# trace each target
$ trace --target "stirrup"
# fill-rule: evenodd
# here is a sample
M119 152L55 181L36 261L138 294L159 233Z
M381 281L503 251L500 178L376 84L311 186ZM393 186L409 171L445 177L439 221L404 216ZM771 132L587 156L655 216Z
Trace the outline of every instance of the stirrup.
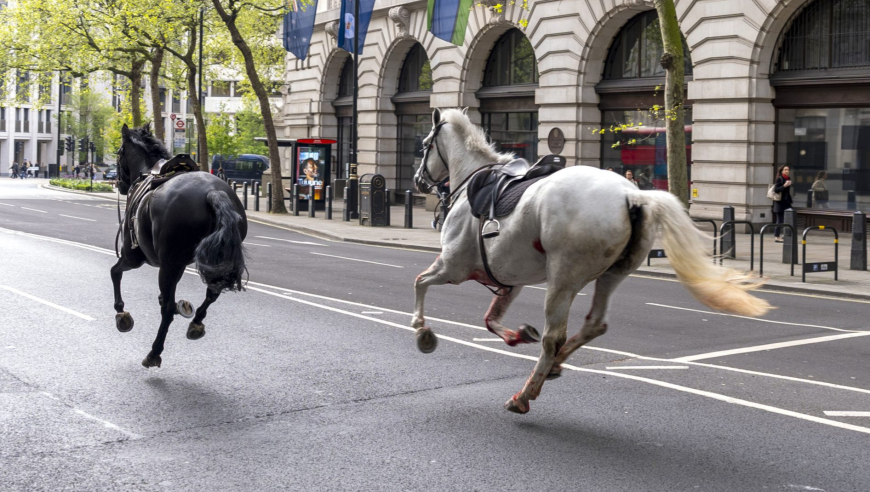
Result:
M500 224L498 220L494 219L491 219L486 221L481 231L481 236L484 238L490 238L497 237L500 233ZM485 228L494 223L495 225L495 229L487 232Z

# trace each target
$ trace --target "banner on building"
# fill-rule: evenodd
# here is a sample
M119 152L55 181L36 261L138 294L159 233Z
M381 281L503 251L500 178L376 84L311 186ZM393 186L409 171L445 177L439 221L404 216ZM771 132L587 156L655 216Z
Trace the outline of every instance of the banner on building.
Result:
M313 31L317 8L317 0L288 0L288 12L284 17L284 30L283 43L285 49L295 55L299 59L304 61L307 56Z
M363 52L364 43L371 18L375 0L346 0L342 0L340 18L341 24L338 31L338 47L347 51L353 53L354 38L355 32L355 25L354 13L355 7L354 2L359 1L359 12L360 16L359 23L359 32L360 38L358 43L360 54Z
M464 44L466 30L468 22L470 11L473 6L473 0L428 0L427 11L427 20L428 30L437 38L447 41L455 45L460 46Z

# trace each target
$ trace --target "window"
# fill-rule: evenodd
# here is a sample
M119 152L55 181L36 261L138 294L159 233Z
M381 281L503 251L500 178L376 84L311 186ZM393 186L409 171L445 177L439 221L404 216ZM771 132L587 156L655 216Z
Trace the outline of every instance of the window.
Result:
M4 132L7 131L6 124L6 108L4 107L0 107L0 132Z
M73 80L69 73L63 73L61 77L61 104L65 104L69 102L69 98L72 92Z
M17 79L16 88L16 96L20 101L29 102L31 94L30 93L31 86L30 81L30 75L28 72L19 70Z
M171 105L173 113L181 113L181 108L180 91L176 89L172 91L172 105Z
M424 50L421 45L415 44L406 56L401 71L399 82L398 93L406 92L431 91L433 83L430 62Z
M430 132L432 128L432 121L431 114L402 115L398 116L398 154L397 187L396 191L398 196L404 196L404 190L414 190L413 176L421 163L423 155L423 140Z
M652 10L638 15L626 24L615 38L610 48L605 67L604 80L661 77L665 77L665 71L660 64L663 48L660 27L656 11ZM692 75L692 65L688 47L683 38L683 47L686 75Z
M242 97L247 90L243 88L242 87L240 83L241 82L235 81L233 83L232 81L233 87L233 93L232 97L236 97L237 98Z
M538 112L510 112L508 113L483 113L483 126L495 146L497 152L512 153L518 158L523 158L530 162L537 160L538 133Z
M45 110L45 132L47 133L51 133L51 110Z
M352 130L352 117L338 117L338 141L337 145L338 157L335 168L335 175L336 179L342 179L348 175L348 165L350 162Z
M870 2L863 0L816 0L798 14L782 39L781 46L775 70L779 72L812 71L870 67Z
M230 97L230 88L231 82L227 81L216 81L212 82L211 91L211 97Z
M160 111L165 113L166 109L166 96L167 96L165 88L159 88L158 96L160 100Z
M353 96L354 85L353 80L353 61L349 56L342 67L340 75L338 94L338 97L344 97Z
M489 57L484 75L483 87L488 87L529 84L538 84L538 75L537 65L532 45L523 33L517 29L511 29L497 41Z

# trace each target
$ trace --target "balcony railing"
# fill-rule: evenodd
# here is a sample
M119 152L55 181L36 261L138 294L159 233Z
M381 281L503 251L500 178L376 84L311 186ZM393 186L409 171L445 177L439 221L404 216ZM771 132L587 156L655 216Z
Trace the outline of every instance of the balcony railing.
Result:
M44 128L44 122L40 121L38 123L38 133L45 133Z

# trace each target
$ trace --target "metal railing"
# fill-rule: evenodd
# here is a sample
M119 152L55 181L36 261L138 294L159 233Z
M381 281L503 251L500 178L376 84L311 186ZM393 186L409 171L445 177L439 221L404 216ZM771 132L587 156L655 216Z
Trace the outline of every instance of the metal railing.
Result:
M815 273L830 272L832 267L834 272L834 280L838 281L838 247L839 239L837 230L834 228L827 228L824 226L812 226L805 229L802 235L802 282L806 282L806 273ZM834 262L822 262L806 263L806 238L808 233L813 230L830 231L834 233Z
M763 244L764 235L768 228L775 227L783 227L787 228L791 231L792 245L792 251L796 251L797 246L797 242L795 229L792 225L786 223L778 224L772 223L774 224L766 224L761 228L760 232L759 247L760 251L759 266L759 276L763 276L764 250L764 242ZM794 276L794 267L795 263L794 259L794 255L792 255L791 268L791 276Z
M724 235L723 231L726 226L732 226L728 234L735 234L733 225L742 224L747 225L749 228L751 237L750 242L750 271L754 271L754 248L755 230L753 225L750 221L742 220L732 220L723 222L719 228L720 251L721 255L719 259L722 266L725 254Z

